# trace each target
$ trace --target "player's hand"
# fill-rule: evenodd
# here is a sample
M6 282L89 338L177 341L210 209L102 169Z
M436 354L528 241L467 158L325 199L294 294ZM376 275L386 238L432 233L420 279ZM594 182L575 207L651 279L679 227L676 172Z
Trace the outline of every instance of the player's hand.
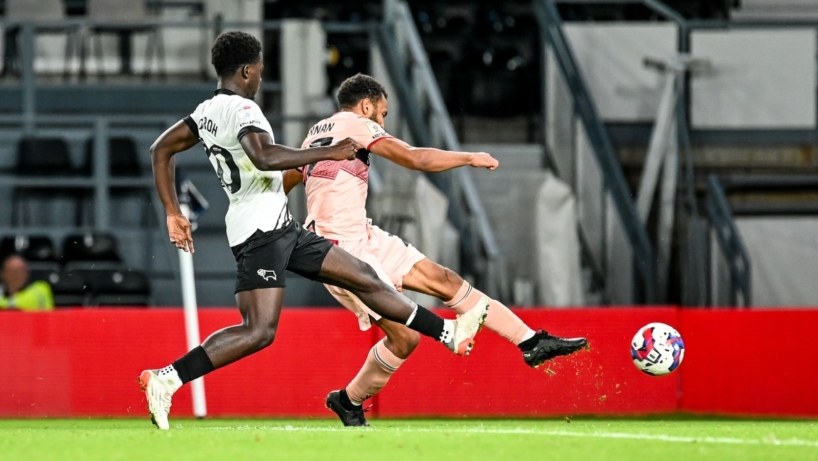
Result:
M178 248L190 253L194 253L193 242L190 223L186 217L180 214L167 215L167 225L169 233L170 242L174 244Z
M355 159L356 155L358 151L365 148L351 138L347 138L332 146L331 147L331 158L338 161Z
M471 166L477 168L486 168L490 170L496 170L499 166L499 161L487 153L482 152L473 154Z

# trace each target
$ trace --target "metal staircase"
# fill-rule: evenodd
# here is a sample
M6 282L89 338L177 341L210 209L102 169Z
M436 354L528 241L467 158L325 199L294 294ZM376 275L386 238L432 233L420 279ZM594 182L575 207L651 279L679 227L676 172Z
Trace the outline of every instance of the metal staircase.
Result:
M456 151L462 150L406 1L386 0L383 20L373 38L386 70L391 85L395 90L399 112L414 143L423 146L431 146ZM496 241L470 172L463 167L448 172L429 174L429 179L450 199L449 219L460 232L461 270L490 296L505 301L509 300L509 291L504 260Z
M543 46L544 81L549 66L554 66L558 76L544 93L543 112L546 119L546 146L552 167L557 175L573 187L579 206L579 230L585 266L590 270L596 283L602 284L603 301L607 303L651 303L656 301L653 250L644 226L640 221L635 205L609 137L597 113L592 99L562 28L562 22L554 0L536 0L535 11L541 31Z

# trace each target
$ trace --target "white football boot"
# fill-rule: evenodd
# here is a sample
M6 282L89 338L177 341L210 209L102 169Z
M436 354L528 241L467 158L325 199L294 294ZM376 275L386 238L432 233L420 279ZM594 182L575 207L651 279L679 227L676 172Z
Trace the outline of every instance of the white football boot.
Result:
M481 329L487 317L489 308L489 299L483 296L475 307L468 311L458 316L455 321L446 320L446 327L441 338L441 342L453 352L459 355L469 355L474 345L474 338Z
M146 397L151 418L152 423L160 430L168 430L169 426L168 417L171 406L172 391L159 377L156 370L145 370L140 375L138 379L139 384Z

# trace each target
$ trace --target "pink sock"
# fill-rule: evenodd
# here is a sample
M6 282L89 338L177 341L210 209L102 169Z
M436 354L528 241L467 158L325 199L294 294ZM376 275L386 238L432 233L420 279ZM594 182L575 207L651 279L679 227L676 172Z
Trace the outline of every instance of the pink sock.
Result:
M517 316L504 305L496 300L489 298L490 305L488 315L485 322L486 327L504 337L516 345L534 335L534 331L532 330ZM459 290L452 299L443 303L447 306L451 308L458 314L462 314L474 308L484 294L478 290L473 288L469 283L464 281Z
M349 399L355 404L361 405L366 399L371 397L381 390L386 384L392 375L400 366L405 360L397 357L386 347L383 340L382 340L372 347L362 368L346 389Z

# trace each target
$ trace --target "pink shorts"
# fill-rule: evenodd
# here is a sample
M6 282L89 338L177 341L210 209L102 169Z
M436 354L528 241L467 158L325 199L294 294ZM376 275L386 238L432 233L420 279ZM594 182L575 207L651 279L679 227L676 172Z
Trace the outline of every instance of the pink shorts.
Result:
M398 291L402 291L402 285L403 279L415 264L426 258L421 252L398 237L387 233L376 226L370 225L368 229L368 238L364 240L346 241L338 241L337 245L357 258L369 264L383 281L394 286ZM369 317L379 320L381 316L372 311L353 294L343 289L329 285L325 285L331 294L345 307L357 315L361 330L368 330L371 326Z

